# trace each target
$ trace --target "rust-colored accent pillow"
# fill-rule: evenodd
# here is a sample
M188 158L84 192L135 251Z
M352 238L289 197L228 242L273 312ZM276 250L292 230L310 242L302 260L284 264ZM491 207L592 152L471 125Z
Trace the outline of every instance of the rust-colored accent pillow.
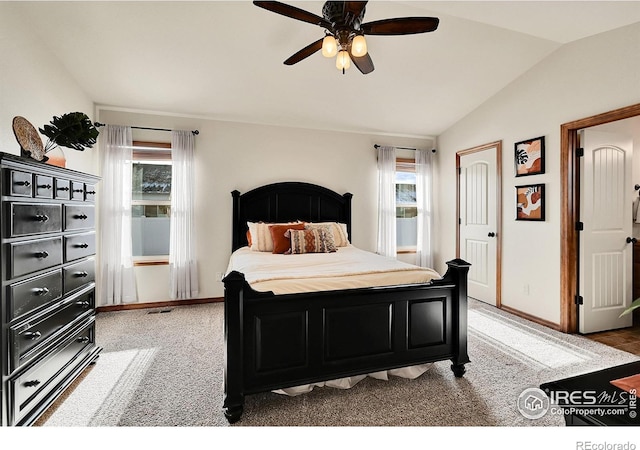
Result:
M273 254L282 254L290 250L290 241L289 237L285 237L285 232L290 229L297 230L305 230L305 222L297 223L279 225L269 225L269 229L273 242Z
M252 240L250 230L247 230L246 235L248 246L249 247L251 247L252 243Z

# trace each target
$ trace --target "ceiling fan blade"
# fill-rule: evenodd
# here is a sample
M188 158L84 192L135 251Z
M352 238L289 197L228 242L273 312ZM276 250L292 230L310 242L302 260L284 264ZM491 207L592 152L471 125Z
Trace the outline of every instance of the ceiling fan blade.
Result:
M365 23L361 25L361 30L367 35L398 35L415 34L429 32L436 30L439 24L439 19L432 17L408 17L404 18L399 18L387 19Z
M367 1L346 1L344 8L345 14L352 14L355 18L359 17L365 8Z
M366 74L371 73L374 69L374 65L371 58L368 53L361 57L356 57L351 54L350 56L352 61L362 74Z
M284 16L324 27L324 28L328 28L332 25L325 19L319 16L299 8L275 1L253 1L253 4L267 10Z
M286 65L292 65L297 63L318 51L322 49L323 38L316 41L311 44L300 50L290 57L283 63Z

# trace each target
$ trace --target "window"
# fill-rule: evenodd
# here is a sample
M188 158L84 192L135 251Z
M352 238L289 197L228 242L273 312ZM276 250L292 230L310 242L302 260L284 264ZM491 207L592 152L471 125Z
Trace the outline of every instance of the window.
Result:
M417 210L415 160L398 159L396 165L396 243L398 252L412 252L416 251L417 241Z
M172 170L171 159L171 143L133 142L132 191L132 235L133 257L137 265L148 263L168 262L170 235L171 183Z

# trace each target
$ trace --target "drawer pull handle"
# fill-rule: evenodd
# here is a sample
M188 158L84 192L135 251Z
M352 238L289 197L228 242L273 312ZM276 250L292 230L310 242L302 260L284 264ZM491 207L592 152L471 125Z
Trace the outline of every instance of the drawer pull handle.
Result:
M34 216L34 218L35 220L41 222L45 222L49 220L49 217L45 214L38 214Z
M89 272L83 271L79 272L76 272L75 275L82 278L86 277L90 274L87 273Z
M84 220L88 218L88 216L84 214L78 214L80 215L75 215L74 218Z
M48 294L50 292L48 288L46 287L42 287L44 288L37 288L33 289L34 294L39 296Z
M41 338L42 337L42 333L38 331L34 331L36 332L28 332L24 333L24 337L29 340L37 340Z
M49 256L48 252L44 251L40 251L42 252L36 252L34 255L36 258L43 259L48 257Z
M86 194L89 195L93 195L97 192L95 191L87 191Z
M77 340L77 342L86 343L90 342L90 338L88 337L79 337Z
M49 184L44 184L46 185L39 185L38 188L49 190L53 187Z
M84 192L84 189L73 189L73 192L78 193Z
M65 186L61 187L56 188L60 191L69 191L70 189L69 187Z
M81 248L88 248L89 245L86 243L81 243L79 244L78 244L74 247Z
M18 181L20 182L16 182L15 184L21 186L28 187L32 184L28 181Z
M77 304L76 305L81 307L84 308L89 308L91 306L90 302L86 301L79 301L75 303Z
M33 387L38 386L41 382L38 380L32 380L24 382L24 386L27 387Z

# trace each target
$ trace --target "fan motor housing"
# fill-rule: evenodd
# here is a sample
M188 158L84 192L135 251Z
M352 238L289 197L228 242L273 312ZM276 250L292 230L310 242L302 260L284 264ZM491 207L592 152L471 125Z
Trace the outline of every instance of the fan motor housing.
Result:
M349 27L355 30L359 30L361 24L365 13L365 9L364 7L358 17L355 17L350 14L347 14L345 10L345 2L339 1L326 1L322 9L322 13L324 18L333 24L335 28Z

